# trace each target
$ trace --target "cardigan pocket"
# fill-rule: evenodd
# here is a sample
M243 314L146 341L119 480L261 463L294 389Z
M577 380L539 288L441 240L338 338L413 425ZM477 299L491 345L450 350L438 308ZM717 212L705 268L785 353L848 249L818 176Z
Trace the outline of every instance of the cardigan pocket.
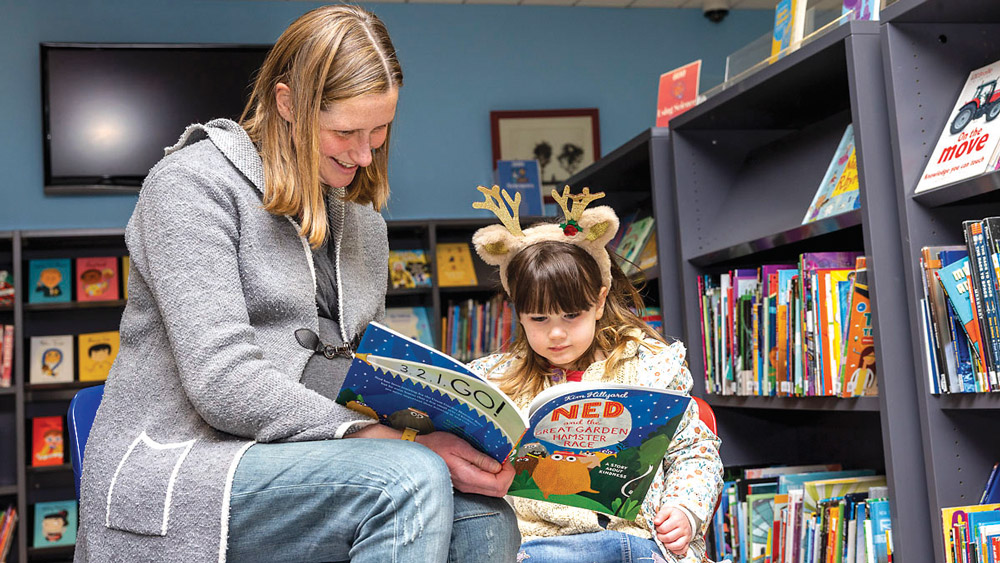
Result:
M105 525L109 528L143 535L167 536L171 497L180 467L196 440L162 445L143 432L131 445L119 463L108 489Z

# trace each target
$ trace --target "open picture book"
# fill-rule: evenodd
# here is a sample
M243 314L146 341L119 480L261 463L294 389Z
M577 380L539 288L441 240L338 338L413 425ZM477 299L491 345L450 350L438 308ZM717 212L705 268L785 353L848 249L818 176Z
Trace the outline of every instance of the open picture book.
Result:
M532 401L526 417L495 384L476 375L462 363L434 349L374 322L366 329L336 402L397 429L411 428L422 434L434 431L450 431L498 461L511 460L517 473L507 494L589 509L627 519L635 519L691 398L673 391L613 384L566 383L549 388Z

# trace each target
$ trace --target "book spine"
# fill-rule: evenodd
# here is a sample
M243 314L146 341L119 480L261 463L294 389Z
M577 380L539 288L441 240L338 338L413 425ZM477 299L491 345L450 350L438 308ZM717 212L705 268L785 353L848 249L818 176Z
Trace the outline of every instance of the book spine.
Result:
M14 341L14 325L3 325L3 333L2 354L0 354L0 383L0 387L10 387L12 384L12 374Z
M986 351L989 387L983 391L996 390L1000 387L997 380L997 366L1000 359L1000 319L997 302L995 277L982 228L982 221L966 221L964 224L967 244L969 248L970 269L980 322L980 330L983 335Z

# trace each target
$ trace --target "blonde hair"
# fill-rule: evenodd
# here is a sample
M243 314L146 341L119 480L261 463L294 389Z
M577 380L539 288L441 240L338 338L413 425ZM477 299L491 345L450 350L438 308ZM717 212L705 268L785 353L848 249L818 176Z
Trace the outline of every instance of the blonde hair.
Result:
M582 247L567 242L545 241L528 246L512 258L507 270L510 295L515 311L528 314L549 314L587 311L598 302L602 285L601 271L595 259ZM630 342L642 343L642 337L649 337L665 343L663 337L647 325L634 311L643 311L644 307L640 294L614 260L611 260L612 282L605 301L603 316L598 320L594 340L590 348L580 359L588 364L594 362L598 349L606 355L606 371L617 370L624 360L623 353ZM530 347L523 329L519 324L516 336L508 354L515 359L500 386L504 392L516 397L536 395L545 388L545 382L552 374L549 362Z
M300 222L300 232L314 248L320 246L327 237L328 223L323 187L319 175L319 150L318 121L320 112L337 102L363 95L387 93L402 85L402 71L384 23L373 14L357 6L335 5L314 9L295 20L280 36L266 58L257 76L251 96L240 121L261 154L265 180L263 205L271 213L296 217ZM389 195L387 173L390 124L385 143L373 153L372 164L358 170L345 195L347 201L372 205L377 212L385 205ZM292 125L279 114L275 89L280 82L289 86L296 118Z

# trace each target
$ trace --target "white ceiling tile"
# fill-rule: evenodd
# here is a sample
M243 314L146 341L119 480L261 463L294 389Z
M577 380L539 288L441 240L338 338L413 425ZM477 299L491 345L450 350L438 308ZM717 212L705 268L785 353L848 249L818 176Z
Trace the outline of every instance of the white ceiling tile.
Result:
M687 0L636 0L628 7L639 8L678 8Z
M578 0L574 6L589 7L625 7L631 4L632 0Z

